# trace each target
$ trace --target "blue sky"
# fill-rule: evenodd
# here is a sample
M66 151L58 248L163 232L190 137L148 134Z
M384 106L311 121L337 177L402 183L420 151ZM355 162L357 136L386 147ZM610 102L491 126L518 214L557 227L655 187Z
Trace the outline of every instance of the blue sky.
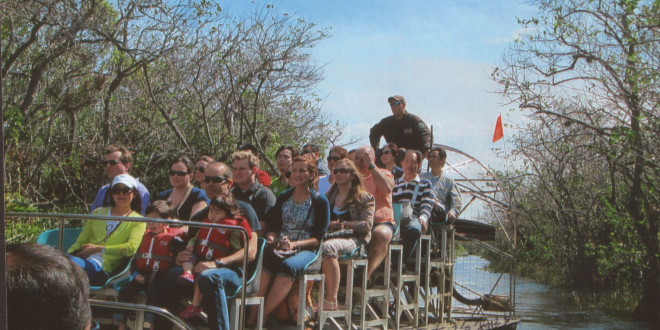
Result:
M320 42L311 52L317 62L325 65L323 82L318 85L318 94L325 99L322 107L333 119L347 124L345 141L355 137L361 141L351 147L368 143L368 129L382 118L391 114L387 101L388 96L399 94L406 98L408 111L419 116L429 125L433 125L435 142L453 146L498 169L504 168L503 161L496 156L491 148L503 148L505 142L491 143L496 117L501 113L506 124L506 112L512 106L502 106L501 97L493 92L498 88L489 78L492 71L501 61L503 52L521 30L516 18L529 18L535 15L536 9L520 1L488 1L484 0L444 1L325 1L283 0L268 3L275 5L277 11L296 15L321 27L330 27L331 37ZM505 140L508 133L505 127Z

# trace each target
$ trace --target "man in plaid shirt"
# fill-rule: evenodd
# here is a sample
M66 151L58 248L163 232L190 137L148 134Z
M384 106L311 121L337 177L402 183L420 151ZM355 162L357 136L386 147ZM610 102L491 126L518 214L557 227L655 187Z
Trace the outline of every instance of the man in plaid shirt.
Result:
M407 224L402 223L400 229L403 242L403 257L404 263L412 254L417 244L422 232L426 231L428 227L428 222L435 200L435 193L431 182L425 179L421 179L417 173L422 163L423 157L420 151L416 150L408 150L405 155L402 164L404 175L395 181L395 187L393 188L392 195L393 202L403 204L412 203L413 216Z

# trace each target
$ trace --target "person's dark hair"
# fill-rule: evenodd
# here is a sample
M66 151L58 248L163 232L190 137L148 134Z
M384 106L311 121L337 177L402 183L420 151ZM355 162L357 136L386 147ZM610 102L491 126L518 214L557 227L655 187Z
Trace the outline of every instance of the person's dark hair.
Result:
M398 151L399 147L395 144L397 143L389 142L391 143L387 143L381 150L381 153L384 149L388 148L392 151L392 155L396 158L395 159L399 158Z
M131 209L136 212L140 213L142 209L142 202L141 197L139 191L135 188L133 188L133 198L131 201ZM113 197L112 199L112 189L111 187L106 190L106 195L105 200L109 199L110 203L109 203L111 207L115 207L116 205L114 199Z
M417 162L421 167L421 165L423 161L423 154L418 150L411 149L406 151L406 155L409 154L416 154L417 158Z
M441 159L446 159L447 157L446 151L440 147L433 147L429 153L436 151L438 151L440 160Z
M401 162L405 156L407 152L407 151L405 148L401 147L399 148L398 149L398 155L396 155L397 162L396 160L397 166L401 166Z
M254 155L258 157L259 156L257 148L253 144L247 143L240 145L238 148L239 151L249 151Z
M105 147L103 153L105 155L118 151L122 153L119 159L122 163L131 163L132 165L132 154L126 147L118 145L112 144Z
M399 148L398 147L395 143L391 142L389 143L388 143L378 151L379 155L376 160L377 164L377 165L382 166L384 167L385 163L382 163L381 156L383 155L383 151L386 149L390 149L391 153L394 158L394 162L396 166L401 166L401 161L405 155L405 151L402 153L399 152Z
M293 158L292 165L296 162L303 162L306 164L308 173L312 179L310 183L310 187L315 188L313 189L318 190L318 182L319 178L318 175L318 171L315 158L309 154L303 154Z
M311 149L314 153L319 153L320 151L319 147L317 145L313 144L307 144L303 146L303 150L307 148Z
M290 150L292 154L292 157L295 157L299 155L299 154L297 150L294 146L288 145L283 145L278 148L275 154L276 159L278 155L284 150Z
M153 202L148 206L147 207L145 211L145 215L149 214L150 213L155 212L159 214L159 218L167 219L168 218L172 218L173 216L173 212L166 200L157 200Z
M348 157L348 150L341 146L332 146L328 152L328 156L333 152L339 155L341 159L344 159Z
M178 158L174 161L170 163L170 169L171 167L171 166L177 163L183 163L186 168L188 173L193 173L195 169L195 163L194 163L187 157L182 157Z
M81 330L86 328L91 322L91 312L88 300L89 290L88 278L83 270L63 253L49 246L35 243L22 243L6 245L7 316L9 329L42 329Z
M212 199L211 198L209 207L214 207L222 210L226 213L226 217L230 218L234 218L236 216L241 214L236 203L232 196L229 194L222 194Z

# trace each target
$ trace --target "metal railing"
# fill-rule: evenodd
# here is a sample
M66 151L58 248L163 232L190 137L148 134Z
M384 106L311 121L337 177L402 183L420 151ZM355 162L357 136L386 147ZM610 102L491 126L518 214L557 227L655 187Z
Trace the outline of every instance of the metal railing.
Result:
M58 249L62 251L62 244L66 220L94 220L130 222L160 223L177 226L201 227L218 228L240 232L244 239L245 245L244 257L242 264L244 270L247 271L248 267L249 251L249 237L245 228L238 226L220 225L220 224L186 221L170 220L157 218L139 217L99 216L101 215L77 214L39 213L15 212L7 212L4 217L11 218L54 218L59 219L59 234ZM246 287L247 276L242 276L241 297L239 327L242 329L245 311ZM177 324L186 324L177 318ZM133 306L139 306L141 305L127 304ZM189 329L187 326L181 329Z
M97 307L113 309L114 310L119 309L133 311L138 311L148 312L159 315L165 318L171 322L180 329L192 330L194 329L165 309L153 306L119 302L98 300L94 299L90 299L89 302L91 307Z

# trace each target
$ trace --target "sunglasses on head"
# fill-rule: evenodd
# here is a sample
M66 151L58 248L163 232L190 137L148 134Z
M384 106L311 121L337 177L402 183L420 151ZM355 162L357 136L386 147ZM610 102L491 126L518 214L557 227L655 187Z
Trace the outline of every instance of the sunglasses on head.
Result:
M206 168L201 166L197 168L197 171L201 173L204 173Z
M337 161L341 159L341 157L337 156L328 156L327 159L327 161Z
M204 178L204 182L207 183L213 182L214 183L223 183L231 181L231 179L221 176L205 176Z
M122 193L127 194L131 192L132 192L133 189L128 187L116 187L118 186L111 188L111 193L116 194Z
M351 173L352 172L351 169L347 168L335 168L333 171L334 174L336 175L340 173L345 174Z
M105 160L101 162L105 165L109 165L114 166L120 163L120 161L116 160Z
M184 176L188 174L188 172L184 171L180 171L170 170L169 173L170 176L174 176L175 175L180 176Z

